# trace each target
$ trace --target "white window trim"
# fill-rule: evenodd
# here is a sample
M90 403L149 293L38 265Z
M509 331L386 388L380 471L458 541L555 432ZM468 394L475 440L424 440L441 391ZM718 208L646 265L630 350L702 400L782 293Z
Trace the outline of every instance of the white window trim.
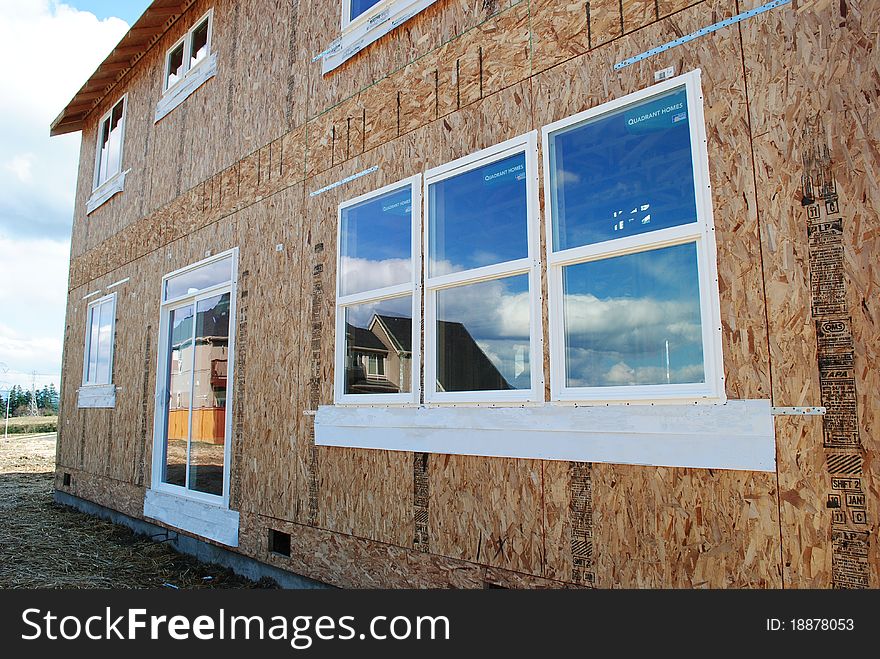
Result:
M128 102L128 94L124 94L99 120L96 141L96 149L94 165L92 193L86 203L86 212L88 216L118 193L123 191L125 178L131 170L123 170L123 162L125 151L125 141L127 126ZM103 182L99 182L101 159L101 147L103 124L111 116L113 111L122 102L123 108L120 131L121 130L119 162L117 171L110 175Z
M166 51L163 67L162 86L163 91L155 112L154 123L157 123L175 109L204 83L215 76L217 71L217 56L213 46L213 7L197 20L187 32ZM207 56L195 65L190 67L192 43L192 35L203 23L208 20L208 27ZM183 60L187 69L181 77L169 86L168 81L170 70L170 54L182 44L184 45Z
M113 385L113 370L115 346L116 302L116 293L112 293L95 300L89 303L86 310L86 321L87 325L85 338L82 383L83 387ZM111 335L109 359L110 370L109 371L109 380L106 382L90 382L87 380L88 374L88 367L90 348L90 336L91 328L90 317L94 308L102 306L107 302L111 303L112 312L111 317Z
M369 404L391 405L418 404L420 395L419 383L421 358L420 344L421 340L421 271L422 265L419 217L421 205L421 175L419 174L343 202L339 207L337 215L337 238L336 261L337 265L336 288L335 361L334 401L338 404L362 405ZM408 186L410 188L412 211L410 216L412 268L412 281L407 283L345 296L341 296L341 254L342 216L345 209L362 203ZM407 294L412 295L412 360L410 392L394 394L345 394L345 307L368 302L376 302L393 298L402 297Z
M430 170L425 175L424 190L423 229L426 254L430 254L429 186L477 168L521 153L525 154L528 254L526 258L430 278L426 265L424 274L425 318L425 402L429 404L461 404L538 402L544 399L542 311L540 239L539 222L540 214L538 198L537 131L528 133ZM531 388L526 390L457 392L436 391L436 292L455 286L497 280L503 276L529 275L530 343L530 364Z
M542 131L544 180L548 190L545 200L545 235L548 265L550 340L551 401L573 401L599 403L662 402L719 403L726 402L722 356L722 337L717 268L717 260L703 103L699 69L690 72L545 126ZM553 208L549 197L550 167L549 147L551 134L574 125L683 86L686 88L698 222L556 252L553 251ZM645 385L609 387L565 387L565 344L563 314L563 266L677 245L695 243L697 247L705 384Z
M351 21L347 20L350 13L350 0L342 0L341 34L328 48L314 58L322 60L322 73L325 75L341 65L362 50L434 3L437 0L384 0Z
M195 71L207 61L213 52L212 42L213 34L213 7L197 20L187 32L166 51L164 63L163 82L163 94L170 92L183 83L190 74ZM193 34L207 19L208 23L207 57L199 62L194 66L190 66ZM174 84L168 86L168 79L170 72L170 55L182 42L184 46L183 61L185 72Z
M233 248L165 275L162 279L160 298L161 311L155 402L151 488L145 500L145 514L173 525L178 528L206 537L201 526L193 527L191 521L195 511L201 510L207 515L214 515L217 509L228 511L229 505L233 428L233 406L228 403L234 400L235 341L237 322L238 248ZM169 332L170 313L173 309L192 304L226 291L230 292L230 321L227 372L227 409L225 423L226 438L224 448L224 487L222 496L213 495L162 482L162 478L166 429L165 419L167 414L167 385L170 367ZM169 279L223 259L232 256L230 281L199 291L191 296L183 296L165 301L165 285ZM178 518L167 505L164 518L147 512L147 503L151 496L154 502L167 500L156 495L164 495L181 501ZM235 535L237 539L237 513ZM224 538L228 539L229 533L225 532Z
M774 424L769 400L742 400L719 405L683 405L579 406L556 403L490 409L458 406L409 408L320 406L315 419L315 445L324 446L508 458L592 462L614 464L775 472L776 454Z
M116 387L113 383L113 369L115 354L116 297L115 292L88 303L86 310L86 325L85 342L83 356L82 383L77 393L77 407L81 409L101 409L114 408L116 400ZM109 301L112 306L110 337L109 370L109 382L95 382L91 383L87 381L90 348L91 316L93 308L99 307Z

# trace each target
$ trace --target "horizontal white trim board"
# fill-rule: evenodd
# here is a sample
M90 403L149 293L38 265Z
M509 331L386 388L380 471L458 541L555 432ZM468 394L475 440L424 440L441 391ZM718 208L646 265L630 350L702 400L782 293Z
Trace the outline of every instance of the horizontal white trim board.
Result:
M150 489L146 491L144 502L144 516L167 524L173 527L230 547L237 547L239 543L239 513L220 506L207 503Z
M362 407L320 406L315 417L315 445L342 447L482 456L695 468L774 472L775 468L775 437L770 400L746 400L717 405L695 405L567 406L555 405L497 408L456 407Z
M217 74L217 53L215 52L187 72L182 80L164 92L157 105L154 120L154 124L159 122L181 104L202 85Z
M109 179L94 191L86 203L86 214L90 215L98 208L108 201L114 196L124 190L124 184L126 176L131 170L129 169L118 173Z

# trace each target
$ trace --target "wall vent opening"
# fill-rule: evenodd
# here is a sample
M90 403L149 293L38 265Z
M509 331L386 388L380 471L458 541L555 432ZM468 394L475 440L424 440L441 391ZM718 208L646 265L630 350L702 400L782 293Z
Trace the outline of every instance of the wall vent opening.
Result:
M63 476L63 486L66 487L70 487L71 485L71 474L69 473L64 473Z
M273 529L269 529L269 549L270 553L286 557L290 557L290 549L291 545L290 538L290 534L281 532Z

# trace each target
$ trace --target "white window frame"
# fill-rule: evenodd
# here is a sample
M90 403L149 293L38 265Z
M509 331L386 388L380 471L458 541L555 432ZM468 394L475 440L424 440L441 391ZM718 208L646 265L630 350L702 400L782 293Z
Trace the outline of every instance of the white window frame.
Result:
M86 328L82 380L82 387L102 387L113 386L113 374L115 342L116 308L116 293L111 293L88 304L86 312ZM109 373L107 382L89 380L89 365L92 327L91 320L94 309L98 309L108 302L112 307L111 320L109 358Z
M211 8L193 24L191 28L166 51L164 63L163 82L163 94L172 91L190 77L192 72L198 70L211 59L213 52L212 42L213 38L213 8ZM191 67L192 43L192 38L195 31L205 23L206 19L208 23L207 56L195 65ZM170 55L182 42L184 46L183 58L184 72L182 76L172 84L168 84L170 69Z
M229 505L233 428L234 405L228 404L234 400L234 368L237 313L238 248L233 248L165 275L162 279L160 298L161 315L160 320L153 444L152 475L151 489L157 493L228 509ZM184 486L173 485L162 481L167 431L168 393L167 389L170 367L169 326L171 311L192 304L195 309L198 302L226 292L230 293L230 319L227 376L227 398L225 428L224 463L224 481L222 497L188 489L190 465L189 446L187 450L186 480ZM166 283L171 279L232 255L230 280L190 295L185 295L165 300Z
M123 190L125 178L129 170L123 170L123 161L125 153L125 140L127 125L128 103L128 95L124 94L100 119L97 130L92 193L86 203L86 212L88 216L115 195ZM122 117L120 123L120 141L118 166L115 172L106 176L102 181L100 177L102 152L102 143L103 125L111 116L113 111L122 103Z
M421 298L421 235L419 225L419 215L421 204L421 175L418 174L344 202L339 205L337 216L337 236L336 259L337 266L336 287L335 359L334 395L335 403L342 405L363 405L372 404L387 405L418 404L420 395L419 383L421 358L420 342ZM410 190L412 209L410 219L412 280L406 283L345 296L341 295L341 276L342 224L343 210L408 186ZM345 307L403 297L408 294L412 296L412 350L411 391L397 394L345 394L345 364L346 356Z
M700 70L698 69L545 126L542 132L544 180L547 190L545 201L545 233L548 266L550 343L551 401L600 403L699 402L722 403L726 401L722 355L722 338L717 268L717 259ZM686 88L696 202L697 222L555 252L553 248L553 207L550 197L550 138L553 133L681 87ZM705 383L590 387L566 387L563 303L563 267L582 263L655 250L659 248L696 243L697 251Z
M469 171L523 153L526 165L526 199L528 255L520 259L433 277L429 275L426 261L424 276L425 340L425 404L478 404L539 402L544 400L541 268L539 219L537 130L525 134L430 170L425 175L423 201L423 237L426 255L431 255L429 186ZM525 274L529 276L530 344L529 348L531 389L499 391L442 392L437 390L436 369L436 318L437 292L450 288L496 280L505 277Z

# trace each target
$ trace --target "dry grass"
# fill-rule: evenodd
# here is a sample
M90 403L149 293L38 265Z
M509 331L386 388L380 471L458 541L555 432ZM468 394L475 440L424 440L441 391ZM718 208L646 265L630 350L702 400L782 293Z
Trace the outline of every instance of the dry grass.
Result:
M121 589L144 588L250 588L273 587L274 583L254 583L218 566L204 564L175 552L167 546L134 534L127 529L55 504L52 499L55 446L55 435L4 440L0 434L0 588L106 588Z

